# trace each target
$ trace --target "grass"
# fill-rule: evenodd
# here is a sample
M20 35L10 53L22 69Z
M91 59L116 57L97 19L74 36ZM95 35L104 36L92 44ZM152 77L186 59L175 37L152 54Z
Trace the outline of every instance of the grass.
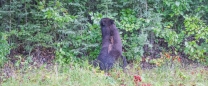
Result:
M149 70L142 71L146 73L142 73L142 77L145 79L144 82L153 84L155 86L208 86L208 70L205 69L200 67L198 68L185 69L181 68L170 68L164 67L166 68L157 68L150 70Z
M136 84L134 76L140 76L141 78L141 83L139 80L137 85L142 86L208 86L208 70L202 66L195 68L191 66L186 67L182 67L177 65L173 66L162 66L151 69L142 69L135 63L134 62L134 66L129 67L128 66L125 74L120 67L116 67L107 73L104 72L90 66L86 60L86 62L78 63L73 63L69 65L60 66L56 65L52 66L51 68L47 69L45 67L37 68L33 68L29 67L23 70L24 69L15 70L14 74L9 78L4 78L2 83L0 84L3 86L135 86Z

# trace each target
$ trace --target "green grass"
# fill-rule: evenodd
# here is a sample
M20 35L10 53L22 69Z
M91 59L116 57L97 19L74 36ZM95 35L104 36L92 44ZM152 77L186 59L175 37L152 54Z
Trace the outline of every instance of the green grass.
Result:
M185 69L183 68L170 68L164 67L166 68L154 68L156 69L142 71L142 77L144 78L144 82L153 84L155 86L208 86L208 70L205 69L200 67L198 68Z
M39 68L28 68L24 70L23 69L19 70L15 70L15 71L12 77L3 79L2 86L135 86L134 78L135 74L141 76L142 80L139 84L141 86L145 84L151 84L151 86L208 86L208 71L206 68L200 67L195 68L189 67L184 68L179 66L172 67L168 66L162 66L151 69L143 69L142 71L140 67L135 65L137 63L134 63L134 66L128 67L126 73L123 72L121 68L117 67L113 69L107 73L105 73L96 69L91 66L86 62L83 62L78 64L74 63L69 65L59 66L56 65L48 69L44 68L45 67Z

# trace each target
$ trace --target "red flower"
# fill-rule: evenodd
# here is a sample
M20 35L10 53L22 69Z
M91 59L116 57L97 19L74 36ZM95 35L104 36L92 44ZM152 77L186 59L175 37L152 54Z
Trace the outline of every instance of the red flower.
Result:
M134 81L136 85L137 86L138 86L138 82L141 82L142 80L140 76L138 75L134 75Z
M139 75L135 75L134 77L134 81L137 82L141 82L142 80L140 76Z
M177 62L181 62L181 60L179 56L177 60L179 61Z

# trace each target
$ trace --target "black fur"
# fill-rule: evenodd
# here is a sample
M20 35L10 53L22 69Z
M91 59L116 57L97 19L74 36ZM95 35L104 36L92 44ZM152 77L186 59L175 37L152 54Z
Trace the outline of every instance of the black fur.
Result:
M127 64L126 57L122 56L122 44L118 29L116 27L114 23L114 20L107 18L102 18L100 22L101 29L102 35L102 47L100 53L97 58L97 60L95 60L93 64L96 66L99 64L100 69L103 70L108 70L112 68L114 63L115 63L115 62L120 56L123 60L123 69Z

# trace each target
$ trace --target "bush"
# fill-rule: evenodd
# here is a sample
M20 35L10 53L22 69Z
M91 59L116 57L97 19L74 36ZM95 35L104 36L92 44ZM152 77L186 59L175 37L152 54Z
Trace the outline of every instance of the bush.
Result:
M101 42L101 33L99 23L100 19L104 17L108 17L116 20L116 24L120 31L123 44L124 54L129 60L141 61L141 57L153 57L151 58L161 57L159 53L163 51L171 52L175 55L180 55L185 58L186 57L203 63L207 63L207 23L208 25L207 18L208 8L206 5L208 2L203 0L196 1L190 0L185 1L165 0L150 0L146 1L142 0L130 0L126 1L104 0L100 1L88 0L83 1L79 0L68 0L59 1L61 0L51 1L30 0L20 1L8 1L4 0L0 2L0 28L1 34L8 34L6 39L1 40L2 44L1 47L6 47L6 50L2 49L1 55L5 58L9 50L19 46L23 45L28 55L29 55L36 45L37 46L52 47L56 49L56 59L58 59L60 63L69 63L72 58L90 59L91 60L96 58L99 53Z

